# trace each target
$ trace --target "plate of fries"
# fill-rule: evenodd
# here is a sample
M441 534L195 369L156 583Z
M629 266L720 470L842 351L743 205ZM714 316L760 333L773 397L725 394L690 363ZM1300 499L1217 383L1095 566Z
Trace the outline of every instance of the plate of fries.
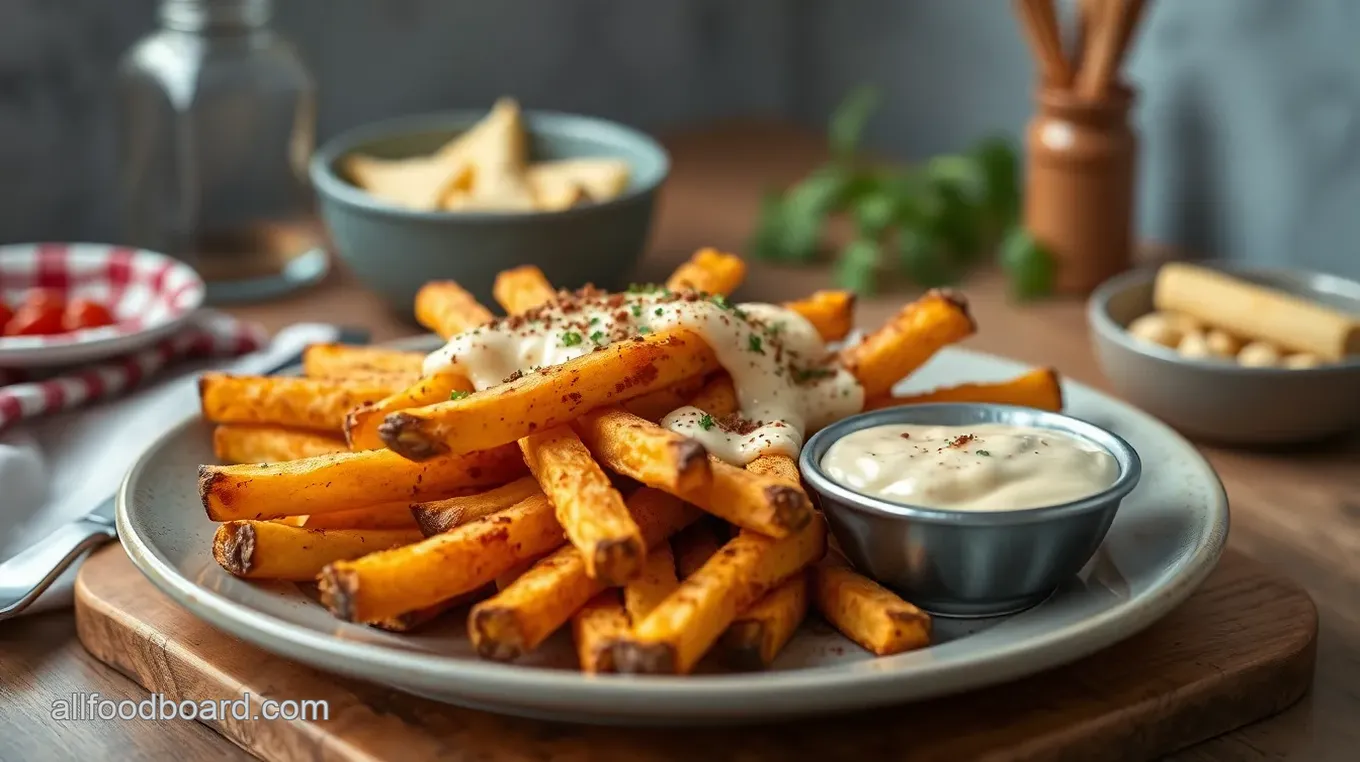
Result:
M935 401L980 401L1058 409L1115 431L1143 453L1145 479L1129 496L1094 559L1045 603L1015 616L981 620L936 619L845 564L787 454L767 451L744 465L728 463L660 421L687 404L721 420L737 405L733 378L694 334L682 328L611 341L557 364L474 385L459 367L426 362L443 341L512 321L535 322L535 309L569 300L532 267L503 272L493 292L508 317L498 318L454 282L430 283L416 299L416 316L437 335L387 347L313 346L295 374L263 378L205 375L200 386L203 411L165 433L130 473L119 496L118 525L128 555L157 586L203 619L259 647L324 669L464 706L527 716L606 724L704 724L762 721L924 699L1009 680L1080 658L1141 630L1184 600L1212 569L1227 536L1227 500L1212 468L1177 434L1138 410L1044 370L949 346L976 331L964 298L930 291L856 342L850 295L826 291L786 304L828 342L827 363L854 376L867 408ZM703 249L661 286L666 293L724 301L745 276L740 258Z

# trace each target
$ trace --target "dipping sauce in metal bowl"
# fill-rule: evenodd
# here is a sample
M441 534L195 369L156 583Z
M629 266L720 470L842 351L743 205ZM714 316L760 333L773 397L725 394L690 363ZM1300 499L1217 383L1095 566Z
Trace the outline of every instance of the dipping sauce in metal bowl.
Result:
M888 424L857 430L836 440L819 464L830 479L867 496L928 508L964 511L1020 510L1062 504L1089 497L1111 487L1120 471L1115 457L1095 443L1061 431L997 423L960 425Z

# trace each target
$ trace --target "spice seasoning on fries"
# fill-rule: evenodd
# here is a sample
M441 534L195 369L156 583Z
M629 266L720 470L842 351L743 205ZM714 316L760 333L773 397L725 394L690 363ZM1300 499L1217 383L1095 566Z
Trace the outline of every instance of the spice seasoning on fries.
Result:
M203 386L204 408L215 423L217 457L245 464L200 467L200 491L210 519L222 522L215 555L227 571L252 579L319 580L323 603L340 619L401 632L468 604L469 637L481 657L517 659L569 622L583 672L689 673L711 650L744 668L769 667L813 606L852 639L878 655L929 645L930 619L906 601L826 556L826 526L803 490L795 461L807 432L867 408L945 399L1061 407L1057 374L1042 370L1001 384L966 384L912 397L892 398L890 389L940 349L975 330L965 299L952 292L930 291L860 343L836 353L825 344L845 338L853 324L853 295L829 290L780 306L731 303L725 296L739 286L746 265L733 255L705 248L660 286L637 286L624 293L556 290L536 267L514 268L498 276L493 293L509 317L495 318L456 282L435 282L421 290L415 310L422 323L448 342L428 357L382 349L327 346L308 351L302 380L210 378Z

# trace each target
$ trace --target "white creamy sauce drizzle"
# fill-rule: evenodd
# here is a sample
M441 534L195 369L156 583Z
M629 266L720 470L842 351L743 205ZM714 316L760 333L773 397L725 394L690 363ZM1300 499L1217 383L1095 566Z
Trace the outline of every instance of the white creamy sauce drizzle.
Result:
M963 426L930 426L898 424L861 429L837 440L828 450L820 465L830 479L861 493L891 501L922 507L966 511L1018 510L1065 503L1094 495L1115 483L1119 466L1111 454L1092 442L1058 431L1001 424L978 424Z
M661 425L700 441L713 456L740 466L767 452L797 456L806 433L863 408L863 390L850 373L829 362L830 356L813 325L796 312L767 304L730 304L724 299L649 287L643 291L609 295L586 290L524 315L503 319L452 337L445 346L426 357L425 374L453 369L465 374L476 389L483 390L539 368L556 365L641 334L687 329L700 336L714 351L720 363L733 379L740 415L721 419L689 406L668 414Z

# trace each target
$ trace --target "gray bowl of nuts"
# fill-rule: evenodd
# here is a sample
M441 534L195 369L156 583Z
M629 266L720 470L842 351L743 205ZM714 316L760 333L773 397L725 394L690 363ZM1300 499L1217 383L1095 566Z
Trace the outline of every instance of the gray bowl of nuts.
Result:
M1095 352L1104 373L1121 395L1193 437L1222 443L1263 445L1310 441L1360 427L1360 282L1324 274L1219 263L1200 265L1173 263L1154 269L1134 270L1107 281L1090 297L1088 312Z

